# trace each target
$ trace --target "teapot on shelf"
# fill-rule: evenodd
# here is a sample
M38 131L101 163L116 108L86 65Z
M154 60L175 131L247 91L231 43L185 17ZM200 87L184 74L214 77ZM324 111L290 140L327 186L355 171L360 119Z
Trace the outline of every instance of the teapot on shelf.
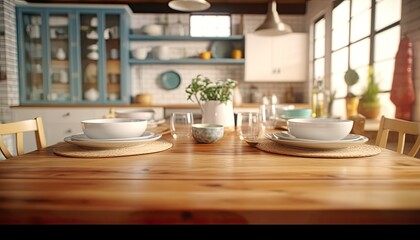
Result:
M88 90L84 92L84 98L87 100L92 101L96 101L99 97L99 93L95 88L92 88L88 89Z
M56 56L57 59L61 60L65 60L66 58L66 54L63 48L59 48L57 51Z

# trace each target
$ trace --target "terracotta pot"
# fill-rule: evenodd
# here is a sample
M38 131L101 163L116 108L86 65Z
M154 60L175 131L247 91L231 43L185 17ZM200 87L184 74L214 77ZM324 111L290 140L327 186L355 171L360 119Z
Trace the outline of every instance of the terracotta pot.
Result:
M381 107L379 102L375 103L364 103L363 100L360 100L359 104L357 109L358 113L364 116L368 119L375 119L379 116L381 111Z
M358 111L357 111L359 103L359 98L357 97L346 97L346 110L347 118L350 118L352 116L357 115Z

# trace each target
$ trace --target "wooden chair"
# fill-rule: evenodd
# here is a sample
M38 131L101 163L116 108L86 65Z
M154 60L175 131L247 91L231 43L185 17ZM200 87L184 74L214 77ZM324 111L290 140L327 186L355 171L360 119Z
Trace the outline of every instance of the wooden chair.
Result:
M7 148L2 139L2 135L6 135L15 134L16 138L16 150L18 156L24 153L23 140L23 132L29 132L34 131L38 150L47 147L45 136L42 119L41 117L37 117L33 119L15 122L10 123L0 124L0 149L4 156L8 159L14 157Z
M406 134L414 135L417 136L417 139L413 146L407 155L414 157L420 149L420 122L414 122L398 119L392 119L382 116L381 119L375 144L380 147L386 148L388 137L389 131L398 132L398 138L397 153L403 154L404 150L405 140Z

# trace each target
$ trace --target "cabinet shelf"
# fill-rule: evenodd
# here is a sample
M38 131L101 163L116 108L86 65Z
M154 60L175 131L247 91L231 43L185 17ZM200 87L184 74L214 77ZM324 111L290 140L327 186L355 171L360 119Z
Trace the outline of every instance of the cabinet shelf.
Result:
M211 59L205 60L198 58L193 58L177 59L169 60L149 59L142 60L133 58L129 60L130 65L131 64L244 64L245 60L243 59L233 59L227 58L215 59Z
M104 7L91 5L87 6L70 5L65 7L59 6L48 6L40 4L16 6L17 35L19 70L20 92L26 94L20 94L20 104L85 104L113 104L130 103L129 93L130 89L128 55L128 31L130 24L130 17L131 12L128 7L116 6L108 6ZM87 98L83 98L83 94L91 88L97 89L99 97L96 101L91 101ZM107 38L106 31L108 26L115 27L112 37L118 36L118 38ZM34 32L27 36L28 25L32 29L38 29L41 33ZM65 53L66 59L62 60L58 52L61 48ZM93 28L89 26L94 17L97 21L97 25ZM67 80L67 84L61 84L59 80ZM113 85L107 85L108 80L116 83ZM67 22L61 25L58 20ZM91 34L91 31L96 31L97 35ZM39 35L39 39L31 38ZM97 37L91 40L87 37ZM98 54L89 54L94 51ZM113 96L120 96L118 99ZM115 95L110 96L110 92Z
M181 36L166 36L168 35L162 36L153 36L138 34L130 34L129 36L129 40L133 40L152 41L169 41L167 40L176 41L217 41L215 40L221 41L219 40L226 41L240 41L244 40L244 36L242 35L235 35L227 37L201 37Z

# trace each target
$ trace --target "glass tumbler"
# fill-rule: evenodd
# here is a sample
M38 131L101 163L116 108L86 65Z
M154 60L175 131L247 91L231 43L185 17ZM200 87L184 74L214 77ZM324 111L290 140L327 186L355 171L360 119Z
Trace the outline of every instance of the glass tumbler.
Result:
M248 142L258 142L258 138L260 133L261 125L260 118L260 114L255 112L239 112L237 116L237 125L239 129L239 138Z
M178 138L184 138L191 137L192 133L193 118L193 114L189 112L175 112L171 114L170 121L170 126L171 134L175 139Z
M276 105L274 104L269 104L267 105L261 105L260 107L260 111L263 127L264 125L265 129L274 129L276 124Z

